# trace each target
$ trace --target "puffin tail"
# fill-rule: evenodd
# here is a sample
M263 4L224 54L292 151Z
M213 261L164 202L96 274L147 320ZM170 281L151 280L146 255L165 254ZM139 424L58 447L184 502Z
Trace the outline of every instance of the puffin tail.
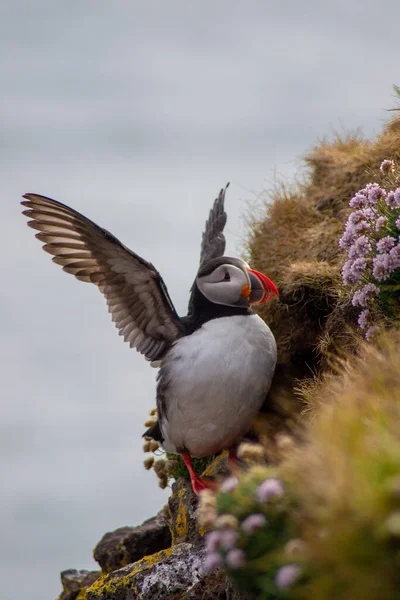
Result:
M157 422L152 425L149 429L145 431L142 437L149 437L158 442L161 443L164 441L159 424L158 420Z

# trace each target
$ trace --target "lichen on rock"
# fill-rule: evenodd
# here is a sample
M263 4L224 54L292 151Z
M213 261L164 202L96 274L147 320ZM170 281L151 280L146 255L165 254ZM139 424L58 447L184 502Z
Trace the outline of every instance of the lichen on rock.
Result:
M87 600L131 600L138 598L142 600L168 600L172 598L179 598L178 594L185 594L200 581L204 574L204 551L200 549L196 550L192 544L182 543L144 558L137 562L115 571L97 580L93 586L87 590Z

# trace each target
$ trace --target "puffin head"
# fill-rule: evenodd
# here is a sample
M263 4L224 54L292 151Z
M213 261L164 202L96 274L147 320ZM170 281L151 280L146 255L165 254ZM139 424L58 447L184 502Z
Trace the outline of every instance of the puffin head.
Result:
M218 257L205 262L200 268L196 278L196 285L201 294L209 301L215 304L232 307L245 308L251 305L264 303L279 295L277 288L271 280L260 272L251 269L243 260L227 257Z

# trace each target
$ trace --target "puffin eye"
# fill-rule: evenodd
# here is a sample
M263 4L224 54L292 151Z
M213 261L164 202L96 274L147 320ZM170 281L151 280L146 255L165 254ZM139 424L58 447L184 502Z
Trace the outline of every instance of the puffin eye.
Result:
M223 277L222 281L230 281L230 275L228 271L226 271L224 275L224 279Z

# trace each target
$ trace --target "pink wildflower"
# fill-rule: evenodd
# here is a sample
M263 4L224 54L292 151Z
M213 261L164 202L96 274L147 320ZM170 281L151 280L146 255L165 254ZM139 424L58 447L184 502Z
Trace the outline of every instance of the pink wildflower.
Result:
M372 338L379 330L379 327L375 326L371 326L367 331L365 334L365 338L368 340Z
M377 249L379 253L385 253L392 249L396 242L395 238L391 236L386 236L379 240L376 245Z
M225 529L220 532L221 537L220 540L220 547L225 550L228 550L234 547L238 537L237 533L231 529Z
M383 160L380 166L380 170L383 174L387 174L392 171L392 173L395 169L395 164L393 160L390 160L387 159Z
M358 224L359 222L364 220L365 216L363 211L361 210L357 210L355 211L349 215L348 219L348 223L354 226Z
M372 296L379 293L379 288L375 285L371 283L368 283L359 290L354 293L352 300L352 305L355 306L366 307L368 303Z
M213 570L217 567L222 563L222 558L218 553L214 552L207 554L206 559L205 557L204 567L207 572L209 572Z
M368 183L365 189L367 192L368 202L370 206L375 206L382 197L386 196L386 190L380 187L379 184L375 183Z
M238 484L238 480L235 476L231 476L226 479L223 482L220 487L220 491L226 493L232 493L236 488Z
M348 250L355 240L356 238L356 233L354 230L350 228L346 228L346 230L343 235L340 239L339 241L339 245L342 249L347 250Z
M225 561L228 566L233 569L239 569L245 564L246 560L245 554L243 550L237 548L233 548L235 549L230 550L227 555Z
M345 285L349 285L357 283L361 280L367 264L365 258L361 257L354 260L349 260L345 262L342 269L342 273L343 281Z
M363 257L370 252L372 248L371 244L368 239L365 235L361 235L360 237L356 239L353 245L349 248L348 253L349 258L353 259L359 257Z
M205 540L206 544L206 548L207 552L211 553L216 551L219 547L221 542L221 532L219 531L213 531L209 533L208 533Z
M387 279L391 273L393 269L393 263L389 254L380 254L375 257L372 262L372 273L374 278L379 281L383 281Z
M286 589L292 586L293 584L299 576L300 572L299 566L294 564L290 564L284 566L279 569L276 575L275 580L276 585L280 589Z
M376 221L375 226L375 230L378 231L385 225L386 225L388 220L387 217L383 216L379 216Z
M266 517L262 514L251 514L242 522L241 527L244 532L248 535L257 531L265 525L267 521Z
M400 246L396 245L391 249L389 253L392 269L393 270L398 269L400 266Z
M390 191L387 195L386 199L385 200L387 206L391 209L395 209L400 207L400 198L395 196L395 192L394 191Z
M364 192L364 190L360 190L362 191L357 192L354 197L350 200L349 205L351 208L359 209L365 207L367 204L367 197Z
M284 493L284 489L282 483L279 479L275 478L268 478L261 483L258 487L256 491L256 498L259 502L263 503L268 502L271 498L276 497L281 497Z
M366 328L368 324L368 319L370 312L367 308L360 313L360 314L358 318L358 323L361 329L366 329Z

